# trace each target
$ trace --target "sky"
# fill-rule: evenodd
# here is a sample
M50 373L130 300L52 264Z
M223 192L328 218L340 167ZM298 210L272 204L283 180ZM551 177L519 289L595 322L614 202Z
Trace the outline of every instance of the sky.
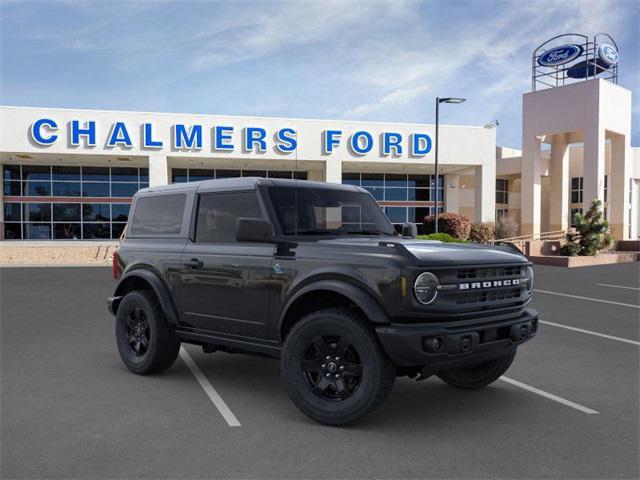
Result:
M592 36L599 32L609 32L620 46L619 83L634 92L632 145L640 147L640 1L634 0L394 1L150 1L84 0L48 1L0 0L0 105L93 109L420 123L434 123L434 97L454 96L468 98L466 103L441 107L441 123L480 126L498 119L497 144L520 148L522 95L531 90L531 53L538 45L557 34L573 32Z

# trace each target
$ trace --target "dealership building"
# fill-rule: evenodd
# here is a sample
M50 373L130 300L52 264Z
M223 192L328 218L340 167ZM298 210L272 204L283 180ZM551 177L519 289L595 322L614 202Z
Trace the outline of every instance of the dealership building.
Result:
M117 240L126 224L132 195L140 188L207 179L249 176L302 179L358 185L370 191L393 223L422 222L424 217L437 211L462 213L474 221L491 221L507 216L520 225L520 234L534 236L543 232L566 230L571 226L572 213L586 210L594 199L602 200L615 239L637 239L640 235L640 149L631 147L631 92L617 84L617 64L613 77L586 70L586 79L558 84L559 73L567 70L549 47L534 55L534 61L546 54L552 66L534 63L532 91L523 96L523 150L496 146L495 126L438 126L438 179L435 173L435 125L250 117L15 107L0 107L0 165L2 169L0 238L7 240ZM596 48L587 42L581 51ZM556 84L546 85L547 77L555 79Z

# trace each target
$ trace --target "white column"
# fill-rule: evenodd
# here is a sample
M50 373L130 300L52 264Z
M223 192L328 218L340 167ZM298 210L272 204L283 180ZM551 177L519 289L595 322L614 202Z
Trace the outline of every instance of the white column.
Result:
M632 154L629 141L629 136L625 135L616 135L612 138L611 147L610 172L608 180L608 191L609 217L610 229L612 234L616 240L629 239L630 182L632 161Z
M342 164L341 160L337 159L327 159L324 164L324 181L331 183L342 183Z
M148 158L149 166L149 183L151 187L156 186L167 185L169 182L169 171L167 158L165 154L159 153L154 154L150 154Z
M584 135L583 174L583 212L586 212L590 207L593 200L598 198L602 203L604 199L605 150L605 130L597 126L585 130Z
M550 194L549 231L565 230L568 228L569 186L569 150L566 134L560 134L555 136L551 149L550 172Z
M445 212L459 213L459 175L455 173L445 174Z
M521 165L522 190L521 195L521 223L520 227L521 235L540 234L541 208L541 181L542 165L540 152L541 142L539 138L533 135L523 137L523 153Z
M495 160L489 161L483 165L475 167L475 221L478 222L484 222L495 221L495 195L496 179Z

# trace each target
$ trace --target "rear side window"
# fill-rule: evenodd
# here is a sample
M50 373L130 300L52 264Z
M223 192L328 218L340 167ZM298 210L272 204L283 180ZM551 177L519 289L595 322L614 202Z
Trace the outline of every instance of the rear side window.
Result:
M131 221L130 232L136 235L142 235L146 234L161 235L179 234L182 226L184 210L186 198L186 194L173 194L171 195L165 195L142 197L137 200Z
M238 217L263 218L255 191L248 192L203 194L199 197L195 239L197 243L235 243L235 225Z

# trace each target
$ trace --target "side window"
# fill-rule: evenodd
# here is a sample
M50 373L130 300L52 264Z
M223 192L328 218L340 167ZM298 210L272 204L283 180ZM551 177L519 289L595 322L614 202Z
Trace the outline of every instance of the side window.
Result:
M235 243L235 226L237 217L263 218L255 190L249 192L238 192L203 194L199 197L195 239L197 243Z
M158 235L175 234L179 234L181 230L184 212L186 198L186 194L173 194L169 195L145 196L137 200L131 221L131 233L140 235L149 234Z

